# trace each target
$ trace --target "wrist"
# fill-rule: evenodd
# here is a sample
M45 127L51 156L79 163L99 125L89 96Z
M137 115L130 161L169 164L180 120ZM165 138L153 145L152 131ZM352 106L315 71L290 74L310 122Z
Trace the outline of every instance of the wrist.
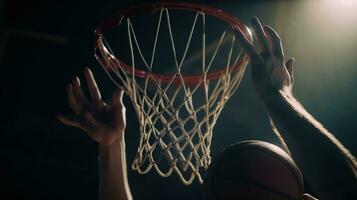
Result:
M96 140L98 142L99 146L105 148L103 147L108 147L108 148L113 145L117 145L125 140L124 136L125 130L120 130L118 131L112 131L104 132L100 133L100 138Z
M117 139L112 143L108 145L104 144L99 144L99 156L102 158L108 158L118 153L119 152L123 151L125 148L125 140L123 139Z
M270 103L276 102L280 102L281 100L285 100L294 99L293 95L291 91L292 90L284 89L279 89L281 90L276 90L271 92L260 95L261 98L265 104Z
M296 105L298 102L293 95L290 89L280 89L273 93L269 93L269 95L262 96L262 99L264 103L268 109L277 107L281 107L284 105L291 107L290 106Z
M297 114L300 116L310 116L310 114L306 111L302 105L293 95L291 91L292 90L280 90L275 94L263 99L265 105L270 115L276 115L277 113L288 112L290 113L291 109L295 112L291 112Z

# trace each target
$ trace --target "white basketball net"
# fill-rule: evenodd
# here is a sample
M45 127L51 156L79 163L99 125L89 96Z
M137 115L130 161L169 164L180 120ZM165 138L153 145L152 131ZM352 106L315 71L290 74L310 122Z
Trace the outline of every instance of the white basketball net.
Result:
M213 80L207 79L213 62L227 33L228 29L224 31L218 41L217 46L209 59L206 54L206 44L205 40L206 34L204 28L202 34L202 52L201 56L202 62L202 78L195 83L187 84L184 77L181 73L182 64L186 57L197 21L201 19L204 27L206 15L200 12L195 15L191 29L189 33L185 50L181 58L176 54L175 41L172 33L169 10L163 7L158 14L160 14L151 58L147 60L143 55L130 17L126 19L128 35L132 61L132 71L123 68L106 41L103 35L97 40L101 56L105 64L104 68L113 82L125 89L133 104L138 116L140 127L140 141L135 158L132 165L132 169L144 174L154 167L160 176L167 177L175 171L185 185L192 184L196 176L202 184L202 169L207 169L211 161L210 150L212 135L212 130L222 109L239 85L245 70L249 58L240 49L238 54L233 56L233 49L238 48L234 34L230 40L230 50L226 57L227 61L221 76ZM160 27L165 25L162 18L166 18L172 50L175 60L176 73L171 75L170 81L163 81L151 75L153 66ZM148 75L144 78L134 77L135 61L135 56L139 56L146 65ZM231 66L235 65L240 62L240 70L232 70ZM138 55L134 55L134 47L139 51ZM115 79L120 78L120 85Z

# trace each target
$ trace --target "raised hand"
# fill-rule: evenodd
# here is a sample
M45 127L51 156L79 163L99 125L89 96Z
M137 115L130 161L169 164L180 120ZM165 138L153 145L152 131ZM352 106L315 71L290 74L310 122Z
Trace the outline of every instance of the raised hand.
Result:
M293 63L295 62L293 58L285 61L285 58L280 37L271 27L267 26L262 27L262 26L258 18L253 18L251 21L254 34L254 38L257 43L259 50L255 49L252 45L240 31L238 38L247 54L251 57L252 73L252 77L253 83L257 92L263 99L268 98L279 91L282 91L291 93L293 82Z
M70 116L58 115L56 118L64 124L82 129L84 131L93 139L102 145L110 145L118 140L122 140L124 136L124 132L126 124L125 115L125 108L122 101L123 91L119 88L114 91L111 104L107 104L101 99L101 95L91 71L89 68L85 68L84 73L88 88L91 97L90 100L85 96L81 87L80 79L77 77L67 86L68 104L75 114L74 116Z

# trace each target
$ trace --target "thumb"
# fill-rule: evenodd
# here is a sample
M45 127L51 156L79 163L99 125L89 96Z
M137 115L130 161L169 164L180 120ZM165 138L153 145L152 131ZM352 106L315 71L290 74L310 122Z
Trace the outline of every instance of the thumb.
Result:
M75 127L80 128L81 128L81 126L77 119L76 119L73 117L69 116L65 116L61 114L58 114L56 117L56 119L60 121L62 123L66 125Z
M286 63L286 67L288 71L290 76L293 76L293 64L295 63L295 59L294 58L290 58Z

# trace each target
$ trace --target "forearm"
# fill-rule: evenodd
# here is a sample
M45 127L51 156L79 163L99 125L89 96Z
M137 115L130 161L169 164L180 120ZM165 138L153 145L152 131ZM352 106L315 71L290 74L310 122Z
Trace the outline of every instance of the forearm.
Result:
M265 104L272 119L275 125L283 137L289 148L294 158L302 170L307 179L313 188L317 192L321 199L339 199L346 195L357 195L357 182L356 173L357 169L356 160L344 146L304 109L298 101L289 93L280 92L272 97L264 99Z
M100 145L100 156L99 160L100 164L100 199L105 200L131 200L132 198L128 182L127 171L125 148L125 144L124 140L119 140L108 146Z

